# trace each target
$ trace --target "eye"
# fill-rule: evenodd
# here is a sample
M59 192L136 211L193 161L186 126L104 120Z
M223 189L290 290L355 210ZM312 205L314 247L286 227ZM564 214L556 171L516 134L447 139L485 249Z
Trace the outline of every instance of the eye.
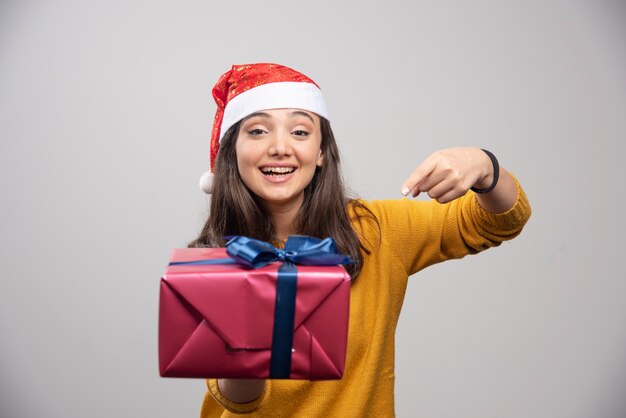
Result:
M247 131L247 133L251 136L259 136L264 134L267 132L264 130L259 128L255 128Z
M309 132L304 130L296 130L292 132L293 135L301 137L305 137L309 135Z

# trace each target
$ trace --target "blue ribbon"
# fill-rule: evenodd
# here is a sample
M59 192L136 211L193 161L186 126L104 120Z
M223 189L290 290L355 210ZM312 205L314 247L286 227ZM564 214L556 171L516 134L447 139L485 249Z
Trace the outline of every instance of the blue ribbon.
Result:
M297 270L294 264L289 261L279 267L276 288L276 296L271 355L270 362L270 378L289 378L291 369L291 364L295 315L295 305L297 289Z
M232 236L226 244L226 252L232 258L189 261L183 262L172 262L168 265L237 264L249 268L259 268L276 261L281 261L285 263L279 267L276 288L276 298L270 366L270 378L289 378L291 367L291 361L295 315L295 306L297 286L297 268L294 264L326 266L342 264L348 264L353 262L349 257L338 253L334 240L330 237L322 240L307 236L290 236L285 244L284 249L279 249L266 242L243 236Z

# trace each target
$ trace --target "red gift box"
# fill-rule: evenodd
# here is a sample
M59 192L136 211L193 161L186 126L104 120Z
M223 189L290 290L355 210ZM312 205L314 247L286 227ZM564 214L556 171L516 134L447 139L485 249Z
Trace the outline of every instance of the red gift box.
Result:
M277 280L282 262L274 262L263 267L252 269L233 264L170 265L161 279L159 317L159 359L160 373L162 377L225 378L274 378L270 371L273 343ZM316 380L342 378L345 362L349 311L350 277L342 266L309 266L297 265L297 279L293 325L290 366L286 378ZM185 248L172 251L171 262L217 259L229 259L224 248Z

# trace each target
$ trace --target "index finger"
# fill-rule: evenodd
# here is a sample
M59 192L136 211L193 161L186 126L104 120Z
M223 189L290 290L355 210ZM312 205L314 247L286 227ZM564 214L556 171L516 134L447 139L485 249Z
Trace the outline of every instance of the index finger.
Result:
M401 194L406 196L418 186L422 180L428 177L434 170L436 166L436 163L434 159L429 157L420 164L408 177L403 183L401 187ZM413 195L416 196L419 194L419 190Z

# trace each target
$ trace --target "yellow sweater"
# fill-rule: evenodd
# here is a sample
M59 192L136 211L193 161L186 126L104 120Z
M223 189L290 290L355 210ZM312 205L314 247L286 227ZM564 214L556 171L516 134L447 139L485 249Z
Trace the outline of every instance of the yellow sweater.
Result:
M362 271L351 288L349 330L346 365L343 378L336 381L319 381L267 380L265 393L257 400L246 404L232 403L222 396L214 379L207 381L208 390L202 406L201 417L230 417L237 413L249 413L248 417L394 417L394 368L395 332L409 276L428 266L448 259L459 258L497 245L518 235L530 215L530 206L518 183L518 196L515 206L504 214L492 214L481 208L472 192L447 204L402 199L398 200L364 202L378 219L383 236L372 222L362 223L362 233L367 247L373 250L370 255L366 255Z

